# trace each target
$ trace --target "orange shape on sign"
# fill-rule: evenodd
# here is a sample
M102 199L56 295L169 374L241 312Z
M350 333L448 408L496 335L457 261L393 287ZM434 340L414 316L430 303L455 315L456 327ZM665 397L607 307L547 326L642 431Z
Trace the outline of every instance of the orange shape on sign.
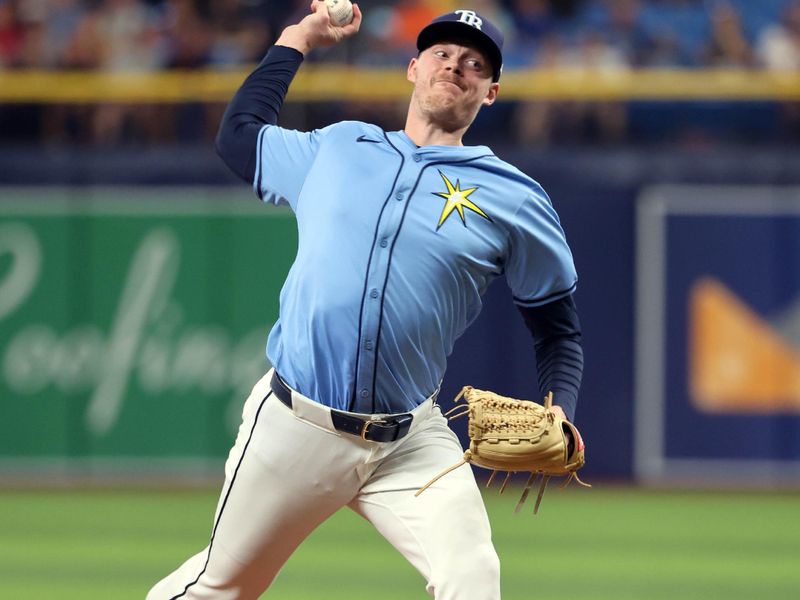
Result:
M748 412L755 413L800 411L800 353L765 320L758 315L720 282L711 278L697 280L690 293L689 306L689 388L693 403L700 410L711 412Z

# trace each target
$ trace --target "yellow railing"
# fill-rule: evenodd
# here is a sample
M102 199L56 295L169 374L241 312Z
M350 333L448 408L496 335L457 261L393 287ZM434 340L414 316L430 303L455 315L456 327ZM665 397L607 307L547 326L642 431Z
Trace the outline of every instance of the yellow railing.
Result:
M800 100L800 73L737 70L658 70L613 71L563 70L526 70L506 71L501 80L500 100L716 100ZM229 71L209 70L113 73L62 71L0 71L0 103L81 103L114 102L150 103L223 102L228 100L247 75L248 69ZM393 68L372 69L336 66L305 65L291 86L288 101L331 101L346 100L367 101L400 100L408 97L411 90L403 69Z

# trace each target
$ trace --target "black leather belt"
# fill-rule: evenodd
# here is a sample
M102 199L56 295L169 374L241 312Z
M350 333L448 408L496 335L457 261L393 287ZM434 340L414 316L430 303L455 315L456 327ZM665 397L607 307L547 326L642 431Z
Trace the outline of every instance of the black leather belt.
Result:
M360 437L365 440L380 442L391 442L403 438L408 432L413 419L413 415L407 414L390 415L385 417L372 420L359 418L334 409L330 409L333 426L340 431ZM273 372L271 380L271 389L279 400L291 409L292 405L291 389L286 385L277 373Z

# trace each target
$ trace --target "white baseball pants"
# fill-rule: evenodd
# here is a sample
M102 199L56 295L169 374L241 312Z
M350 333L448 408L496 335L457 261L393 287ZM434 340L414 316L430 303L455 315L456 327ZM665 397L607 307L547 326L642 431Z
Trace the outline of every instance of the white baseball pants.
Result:
M495 600L500 598L499 561L491 541L489 521L470 467L457 468L418 497L413 494L437 473L461 460L461 445L431 398L414 410L410 432L398 441L387 443L371 442L333 429L329 409L293 391L293 409L289 409L270 390L271 371L256 384L244 406L242 423L225 465L225 481L217 507L209 545L152 588L146 600L212 600L255 599L267 589L293 551L317 526L345 505L367 519L425 577L428 593L437 600ZM353 573L357 577L358 562L354 560Z

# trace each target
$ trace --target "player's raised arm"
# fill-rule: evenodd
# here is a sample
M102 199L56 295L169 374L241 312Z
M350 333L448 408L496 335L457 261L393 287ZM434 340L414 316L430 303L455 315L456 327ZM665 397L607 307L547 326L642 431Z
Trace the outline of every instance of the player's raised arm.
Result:
M265 124L276 124L279 112L289 87L306 53L315 48L333 45L357 33L362 17L358 5L353 4L353 19L349 24L342 26L334 25L323 0L312 0L311 12L298 23L287 27L259 65L248 77L230 102L224 114L216 140L216 151L232 171L249 183L253 180L257 161L256 150L258 133Z

